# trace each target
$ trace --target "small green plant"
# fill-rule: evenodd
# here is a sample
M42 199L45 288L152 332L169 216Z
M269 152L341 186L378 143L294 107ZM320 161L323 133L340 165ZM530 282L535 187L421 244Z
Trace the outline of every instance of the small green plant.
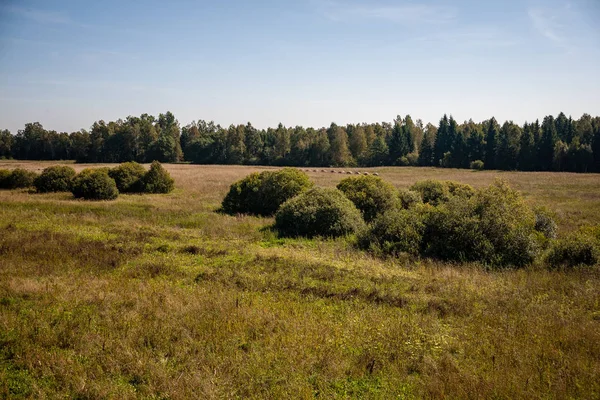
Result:
M282 204L289 199L309 189L312 185L307 175L299 170L291 168L285 168L279 171L266 171L259 173L253 173L238 181L232 184L228 193L222 203L222 211L229 214L245 213L268 216L273 215Z
M74 169L68 166L52 166L43 170L40 176L36 178L34 183L37 191L41 193L50 192L67 192L71 190L71 186L76 173Z
M359 210L355 206L341 191L334 189L314 188L289 200L282 205L275 216L275 227L280 235L294 237L302 236L307 237L321 236L328 237L337 237L357 232L365 226Z
M358 243L361 248L372 251L376 254L395 255L402 253L406 253L418 256L425 226L423 223L421 214L412 210L390 210L385 213L378 216L367 229L363 231L359 234Z
M543 207L534 207L535 219L535 230L541 233L548 239L556 239L558 231L558 227L554 219L554 215L550 211Z
M115 181L108 174L106 170L100 169L85 169L78 174L73 181L72 192L75 198L80 198L88 200L113 200L117 198L119 193Z
M33 186L38 174L32 171L20 168L17 168L11 171L10 171L8 175L4 171L0 176L0 183L2 188L9 189L13 189L28 188Z
M142 180L146 174L145 168L140 164L136 162L127 162L109 170L109 176L115 180L118 189L120 193L133 193L142 191Z
M345 196L353 202L363 215L365 221L370 222L378 215L392 209L400 207L400 203L396 189L390 184L375 176L361 176L357 177L350 177L342 180L337 187Z
M143 193L170 193L174 188L174 181L166 169L157 161L153 161L149 171L145 174L141 180L141 188Z
M600 250L597 241L592 237L581 232L577 232L563 239L556 240L553 244L547 257L547 261L550 266L555 268L562 267L573 267L581 265L593 266L600 262Z
M477 170L483 170L484 168L484 162L480 160L475 160L470 163L470 169Z

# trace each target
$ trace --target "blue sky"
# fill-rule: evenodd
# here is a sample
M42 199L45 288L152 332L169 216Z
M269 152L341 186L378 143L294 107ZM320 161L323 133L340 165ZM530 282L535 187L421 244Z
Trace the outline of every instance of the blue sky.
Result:
M519 123L563 111L578 118L583 112L600 115L600 0L515 0L493 1L472 0L444 1L338 0L132 1L22 1L0 0L0 126L16 133L26 122L39 121L47 128L67 132L89 127L96 119L112 120L138 114L172 111L183 125L201 118L223 124L252 122L257 127L275 126L279 121L287 125L319 126L363 122L390 121L400 113L436 123L445 112L459 120L510 119Z

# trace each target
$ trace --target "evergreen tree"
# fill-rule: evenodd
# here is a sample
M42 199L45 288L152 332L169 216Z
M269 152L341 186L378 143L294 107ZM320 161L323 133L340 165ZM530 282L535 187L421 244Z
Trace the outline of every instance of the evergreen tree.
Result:
M496 169L496 154L497 138L499 134L499 126L495 118L493 117L487 122L486 131L486 144L485 159L484 164L486 169Z
M446 152L450 151L451 142L449 139L449 134L450 124L447 115L444 115L440 121L439 126L435 140L434 149L433 166L439 166L441 161L443 157Z
M389 151L384 136L377 136L369 148L368 165L371 166L380 166L384 165L386 161L389 157Z
M504 170L513 170L517 168L519 153L520 138L521 134L519 126L512 122L504 122L497 139L496 156L496 168Z
M538 165L541 170L547 171L552 169L555 150L555 143L557 142L558 138L553 116L546 116L541 125L542 135L539 142L538 151Z
M535 168L536 146L533 133L533 124L525 123L523 129L520 140L520 147L518 159L518 170L530 171Z
M483 162L485 158L485 136L483 132L482 125L474 123L471 119L468 123L463 126L464 135L465 135L467 143L466 142L467 151L466 149L467 157L467 166L473 161L479 160Z

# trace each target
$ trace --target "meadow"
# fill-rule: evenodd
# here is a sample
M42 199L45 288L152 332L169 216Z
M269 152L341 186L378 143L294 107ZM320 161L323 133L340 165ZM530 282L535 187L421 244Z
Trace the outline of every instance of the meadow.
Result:
M168 195L121 195L113 202L75 201L70 193L35 194L25 190L0 191L0 398L154 399L221 398L351 398L384 399L448 398L469 399L600 398L600 271L599 266L551 271L540 264L517 270L490 271L477 264L451 264L422 259L379 259L356 249L349 239L280 239L269 228L274 219L215 213L233 181L265 168L241 166L205 166L174 164L165 166L175 180L176 190ZM561 235L583 226L600 224L600 174L476 171L453 169L384 167L369 169L401 189L423 179L454 180L482 188L499 176L523 193L528 203L545 206L556 213ZM347 175L323 172L307 172L316 185L333 187ZM58 162L0 161L0 167L39 170ZM107 164L71 164L77 170Z

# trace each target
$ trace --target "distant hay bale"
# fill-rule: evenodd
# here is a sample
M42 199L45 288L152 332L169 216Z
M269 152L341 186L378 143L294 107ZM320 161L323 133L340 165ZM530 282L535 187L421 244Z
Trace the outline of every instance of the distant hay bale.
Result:
M327 172L327 170L323 169L322 168L321 172Z
M374 176L379 176L379 174L377 173L373 173Z
M352 171L348 171L347 173L346 171L346 174L350 174L350 175L354 173Z
M355 171L354 174L358 175L362 175L361 174L359 171Z
M330 173L336 173L336 171L334 170L330 170Z
M370 175L369 172L363 172L363 175L367 176Z
M339 174L344 174L347 172L343 171L338 171Z

